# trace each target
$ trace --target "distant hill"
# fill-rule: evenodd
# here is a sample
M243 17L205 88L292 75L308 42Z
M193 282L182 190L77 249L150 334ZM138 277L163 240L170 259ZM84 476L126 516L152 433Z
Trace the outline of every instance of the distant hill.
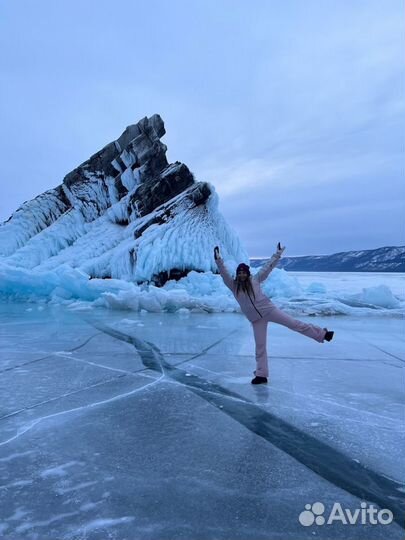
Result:
M290 271L328 271L367 272L405 272L405 246L387 246L379 248L367 250L340 252L329 255L314 255L291 257L283 256L278 264L277 268L283 268ZM251 267L259 267L269 258L251 258Z

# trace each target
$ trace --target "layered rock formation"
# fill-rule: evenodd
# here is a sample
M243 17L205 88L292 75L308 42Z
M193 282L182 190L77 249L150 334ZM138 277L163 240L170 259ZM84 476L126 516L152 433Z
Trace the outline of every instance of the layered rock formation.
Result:
M181 277L191 270L216 271L212 250L215 245L220 245L225 258L248 262L248 257L235 234L218 211L218 197L213 186L205 182L197 182L186 165L177 161L169 165L166 156L167 146L160 140L165 133L164 122L157 113L149 118L145 117L136 124L128 126L119 138L107 145L64 177L62 184L39 195L16 210L9 219L0 226L0 261L12 266L47 271L66 265L81 269L93 278L116 278L161 285L168 279Z

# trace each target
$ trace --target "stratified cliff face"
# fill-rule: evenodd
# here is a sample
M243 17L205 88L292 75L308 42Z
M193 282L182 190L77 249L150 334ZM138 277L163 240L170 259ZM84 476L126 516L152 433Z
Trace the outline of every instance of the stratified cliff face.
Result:
M83 270L92 277L117 278L140 282L148 281L161 285L169 278L177 278L187 274L190 270L208 271L217 269L213 259L213 246L220 245L224 258L248 262L248 257L235 234L218 211L218 197L213 186L205 182L198 182L185 164L177 162L169 164L166 158L166 145L159 140L165 133L164 122L157 113L149 118L145 117L136 124L127 127L120 137L103 148L65 176L62 184L39 195L16 210L9 219L0 226L0 261L10 266L49 271L66 264Z

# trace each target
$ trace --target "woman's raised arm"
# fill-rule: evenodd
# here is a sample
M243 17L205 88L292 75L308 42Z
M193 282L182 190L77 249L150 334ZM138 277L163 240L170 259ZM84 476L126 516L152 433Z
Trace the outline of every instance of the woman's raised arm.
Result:
M222 258L221 257L219 253L219 249L217 245L214 249L214 258L215 260L221 276L226 286L232 291L233 291L234 281L232 277L226 268Z
M268 262L255 274L255 278L260 282L264 281L268 276L271 272L277 265L285 248L280 246L282 245L278 241L277 249Z

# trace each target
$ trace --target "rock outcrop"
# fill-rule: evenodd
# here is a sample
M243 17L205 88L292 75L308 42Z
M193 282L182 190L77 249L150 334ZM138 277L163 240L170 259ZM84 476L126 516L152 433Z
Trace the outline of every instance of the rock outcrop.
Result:
M248 262L248 257L235 233L227 224L218 210L218 197L211 183L196 181L193 174L186 165L177 161L169 165L166 156L167 146L160 140L165 134L164 122L157 113L149 118L145 117L136 124L128 126L119 138L107 145L64 177L62 184L39 195L16 210L9 219L0 226L0 260L12 266L41 270L50 270L66 264L81 269L93 278L116 278L162 285L168 279L179 279L191 270L204 271L216 271L212 253L213 246L220 245L225 258Z

